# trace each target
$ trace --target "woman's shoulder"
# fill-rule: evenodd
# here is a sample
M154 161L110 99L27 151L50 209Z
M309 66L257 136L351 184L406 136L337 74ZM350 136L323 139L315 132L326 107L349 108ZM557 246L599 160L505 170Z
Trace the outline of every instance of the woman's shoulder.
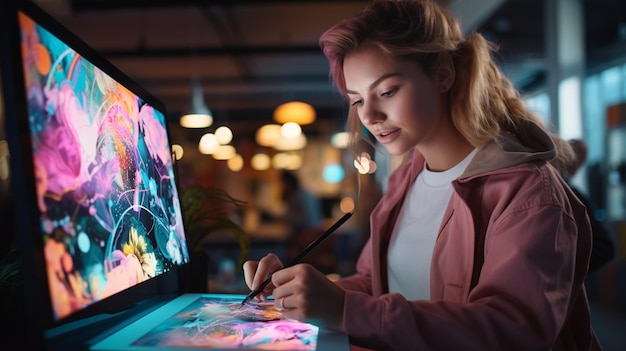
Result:
M498 169L474 177L465 181L459 181L458 191L462 196L471 197L470 202L478 198L482 203L490 207L505 206L509 209L526 209L539 206L557 206L568 212L572 210L573 194L557 170L547 161L539 160L534 160L528 162Z

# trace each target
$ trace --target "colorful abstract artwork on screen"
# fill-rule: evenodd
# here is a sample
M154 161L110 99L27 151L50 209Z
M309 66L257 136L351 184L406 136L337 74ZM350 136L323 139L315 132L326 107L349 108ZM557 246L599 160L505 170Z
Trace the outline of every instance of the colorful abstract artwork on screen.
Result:
M50 294L56 319L60 319L96 302L169 270L189 260L184 234L164 114L147 103L25 15L20 14L21 42L29 122L32 140L34 166Z
M242 297L203 297L199 298L182 310L133 343L137 346L148 346L158 348L201 348L275 350L316 350L319 327L310 324L282 318L282 314L274 308L273 303L252 303L240 306Z

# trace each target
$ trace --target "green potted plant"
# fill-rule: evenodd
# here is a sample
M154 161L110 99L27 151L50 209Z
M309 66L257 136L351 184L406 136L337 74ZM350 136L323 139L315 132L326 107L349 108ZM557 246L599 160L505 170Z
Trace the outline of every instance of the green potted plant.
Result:
M189 276L188 289L192 291L206 291L208 274L208 258L202 246L206 238L214 233L223 232L232 233L237 241L240 249L240 253L236 270L240 271L243 264L248 257L250 246L249 237L243 229L232 217L232 210L243 206L246 203L234 198L224 190L196 185L184 188L181 192L181 204L188 247L190 252Z

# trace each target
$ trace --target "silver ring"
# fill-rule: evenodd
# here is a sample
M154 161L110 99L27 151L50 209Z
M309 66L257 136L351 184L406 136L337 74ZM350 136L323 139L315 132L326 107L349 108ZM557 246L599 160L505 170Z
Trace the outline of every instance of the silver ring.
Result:
M282 297L280 300L280 304L281 310L285 310L287 309L284 304L285 297Z

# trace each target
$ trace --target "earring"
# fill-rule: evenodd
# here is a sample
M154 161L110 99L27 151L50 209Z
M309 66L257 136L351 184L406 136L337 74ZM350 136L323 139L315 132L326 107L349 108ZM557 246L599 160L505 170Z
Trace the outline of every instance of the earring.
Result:
M445 84L443 85L442 86L442 92L446 92L448 90L448 86Z

